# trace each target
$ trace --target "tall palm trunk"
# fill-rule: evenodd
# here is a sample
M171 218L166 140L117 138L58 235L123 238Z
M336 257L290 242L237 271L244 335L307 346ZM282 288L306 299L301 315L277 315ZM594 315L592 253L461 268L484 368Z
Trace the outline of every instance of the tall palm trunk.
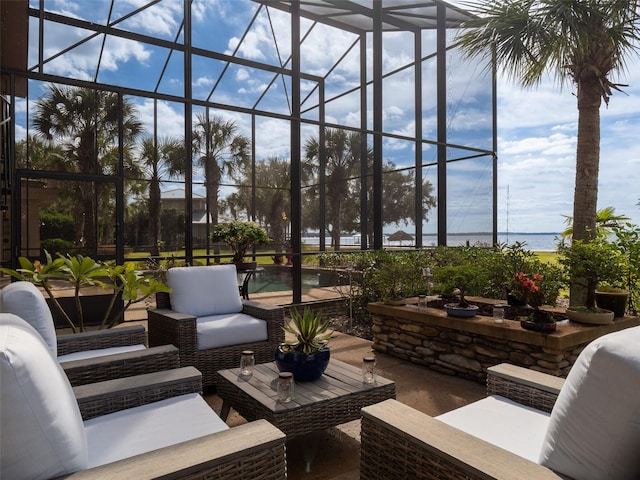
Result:
M579 82L577 99L578 105L578 129L573 219L573 240L581 240L588 241L594 238L596 234L596 222L600 145L600 124L601 88L596 79L590 79ZM587 289L578 285L572 275L570 295L572 305L584 305L587 299Z
M150 254L153 256L159 256L159 249L158 245L159 241L160 221L160 204L161 194L157 171L156 171L151 179L149 187L149 233L151 245L150 246Z

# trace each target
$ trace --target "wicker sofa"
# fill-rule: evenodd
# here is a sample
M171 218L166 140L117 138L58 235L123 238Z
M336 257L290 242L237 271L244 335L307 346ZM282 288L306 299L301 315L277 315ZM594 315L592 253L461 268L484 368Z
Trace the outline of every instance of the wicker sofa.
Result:
M589 344L579 356L566 380L507 364L498 365L488 369L487 384L488 397L434 418L391 399L362 409L361 460L360 478L364 480L385 479L544 479L574 478L583 480L640 478L640 464L637 460L637 452L640 447L640 395L640 326L603 336Z
M171 344L159 345L153 348L146 348L147 334L143 325L126 326L109 329L62 335L57 335L51 312L42 293L32 282L19 281L9 284L0 290L0 310L4 313L9 313L17 315L29 323L40 334L54 356L57 357L72 385L79 385L176 368L180 366L178 349Z
M195 368L189 367L124 378L71 388L59 364L50 355L41 337L23 320L11 314L0 314L0 351L1 387L0 418L2 425L0 432L0 477L13 479L42 478L96 479L111 478L267 479L272 480L286 478L285 435L266 421L253 422L229 429L201 397L201 375Z
M218 370L239 366L241 350L253 350L257 364L273 361L277 346L284 341L284 308L241 299L238 289L235 265L218 265L220 266L180 267L169 269L167 273L167 284L172 290L171 294L160 301L157 309L148 310L148 333L150 346L171 344L179 348L180 366L192 365L202 372L204 387L216 386ZM219 344L212 345L206 342L217 340Z

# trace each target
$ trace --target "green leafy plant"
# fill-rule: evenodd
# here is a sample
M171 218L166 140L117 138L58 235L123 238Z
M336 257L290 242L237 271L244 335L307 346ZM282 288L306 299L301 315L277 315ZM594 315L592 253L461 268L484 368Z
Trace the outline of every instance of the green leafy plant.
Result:
M322 321L321 313L314 313L310 308L305 308L302 315L296 310L291 310L291 321L283 327L284 331L295 338L286 340L285 341L284 349L288 351L298 351L307 354L311 354L318 351L324 347L330 339L333 332L329 330L329 321Z
M590 310L596 310L595 292L600 282L605 282L609 284L616 284L620 282L624 266L623 257L615 245L601 237L597 237L589 242L574 239L570 246L563 243L558 246L559 262L568 269L575 283L586 289L586 300L583 306Z
M113 292L108 308L105 312L100 324L101 328L115 326L125 310L135 303L141 302L149 296L158 292L168 292L172 291L163 283L158 281L151 275L145 275L130 264L113 266L82 255L75 256L58 254L55 259L45 250L45 257L46 263L41 263L38 259L32 262L25 257L20 257L18 261L20 265L19 269L0 268L0 271L22 281L30 281L36 285L43 288L52 301L55 308L65 320L73 332L85 331L85 319L80 297L80 289L87 286L97 286L107 290L112 288ZM68 314L62 307L57 299L51 282L57 280L70 283L74 289L74 300L78 321L78 326L73 322ZM121 296L124 305L110 323L108 321L116 304L116 300Z
M228 245L231 249L233 253L232 263L241 263L246 255L246 251L255 245L268 244L271 240L266 231L254 222L231 221L231 222L214 225L212 229L211 238L212 242L222 242Z
M457 265L455 266L445 266L437 267L433 273L435 285L433 291L438 291L443 294L453 294L457 289L459 298L457 306L464 309L470 305L465 298L468 293L478 289L482 284L484 280L482 270L478 267L470 265Z
M640 303L640 226L628 222L612 228L616 238L613 242L617 249L621 253L623 260L623 279L617 286L623 288L629 292L629 310L634 313L637 313Z

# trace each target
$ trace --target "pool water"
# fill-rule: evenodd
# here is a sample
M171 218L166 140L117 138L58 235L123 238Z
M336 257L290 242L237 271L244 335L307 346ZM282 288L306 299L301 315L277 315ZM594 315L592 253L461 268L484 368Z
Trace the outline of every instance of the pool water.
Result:
M290 268L279 268L267 267L260 271L256 271L250 280L248 286L248 294L257 293L287 291L292 290L292 281ZM330 275L316 271L302 271L302 288L305 289L331 286L335 285L334 275Z

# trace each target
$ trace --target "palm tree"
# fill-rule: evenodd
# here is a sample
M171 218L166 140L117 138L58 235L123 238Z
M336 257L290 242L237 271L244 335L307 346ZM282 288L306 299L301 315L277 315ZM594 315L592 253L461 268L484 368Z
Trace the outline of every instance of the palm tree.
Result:
M326 211L327 229L331 237L331 243L336 251L340 251L340 237L343 225L347 220L347 215L345 209L349 204L353 204L350 193L349 182L360 164L361 134L357 132L349 132L339 129L327 129L325 135L326 154L327 158L326 165L326 196L327 202ZM317 173L320 167L320 143L318 138L312 137L307 140L304 147L307 167L311 167ZM367 155L371 155L371 150L368 148Z
M207 209L214 225L218 223L218 202L221 182L223 175L231 175L237 171L245 168L250 158L250 140L238 132L238 128L233 121L226 121L217 115L210 118L203 114L197 114L193 135L194 150L204 171Z
M631 219L624 215L619 215L615 214L615 207L606 207L597 211L596 216L596 236L606 239L612 231L612 229L622 226L623 223ZM566 216L565 222L568 226L561 234L563 238L571 238L573 234L573 218L570 216Z
M143 139L141 147L140 158L146 170L146 176L149 180L149 195L148 202L150 249L150 255L159 256L159 246L161 195L160 187L162 180L176 178L185 172L186 153L183 141L177 139L166 137L161 138L156 141L151 136Z
M596 236L597 193L600 149L600 108L603 100L607 104L614 90L620 90L621 85L613 83L610 77L613 73L624 69L627 56L636 52L636 41L640 38L638 19L639 0L588 1L584 0L481 0L470 9L477 17L464 24L465 29L458 37L458 44L467 56L489 58L493 55L497 63L509 77L519 80L525 88L538 85L545 72L551 72L562 83L573 83L576 88L578 123L573 220L573 240L588 241ZM585 294L572 289L572 303L582 303Z
M118 157L118 135L121 118L124 135L123 140L125 160L130 160L131 147L142 130L142 123L138 120L134 106L130 101L123 99L120 106L118 94L85 88L59 86L50 84L48 93L37 102L32 123L39 135L49 142L61 145L66 153L65 171L84 174L115 174ZM84 244L90 252L96 250L98 239L96 216L98 209L98 187L92 182L81 182L79 189L80 200L73 212L76 225L76 240Z
M256 197L255 214L257 223L265 226L274 246L276 257L284 251L286 240L286 234L290 212L290 163L288 159L275 157L270 157L263 161L256 162L256 177L260 179L260 183L255 192ZM227 203L233 218L237 218L239 213L245 211L248 219L251 213L252 194L251 189L251 177L250 172L244 172L237 178L238 184L238 190L227 197Z

